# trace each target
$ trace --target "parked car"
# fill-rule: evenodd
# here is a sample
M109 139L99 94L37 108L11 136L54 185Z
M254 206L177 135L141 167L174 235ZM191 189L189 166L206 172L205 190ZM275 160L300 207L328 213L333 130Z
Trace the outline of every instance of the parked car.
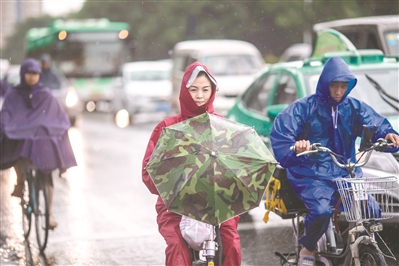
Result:
M171 58L173 62L172 76L173 92L171 100L173 110L177 113L180 107L178 99L182 78L187 66L196 61L198 61L206 65L215 77L218 83L219 91L217 92L214 104L215 111L220 114L225 114L230 107L234 104L235 97L244 91L247 86L252 82L257 72L266 66L265 62L262 57L258 49L252 44L244 41L236 40L197 40L183 41L176 44L171 52Z
M237 99L235 105L228 111L227 118L254 127L257 132L263 139L266 145L270 147L269 137L274 118L291 103L295 100L311 94L315 92L318 80L325 62L332 56L341 56L348 64L351 70L358 79L358 83L350 95L363 101L370 105L378 112L388 118L395 130L399 131L399 106L397 102L391 100L378 89L373 84L366 76L366 74L376 81L387 94L394 98L398 99L399 61L399 57L393 58L386 57L381 51L375 50L351 50L353 51L330 52L321 57L315 58L310 58L300 61L273 64L267 71L260 73L252 84ZM364 176L395 176L399 178L399 153L374 153L369 162L363 169ZM389 221L399 223L399 190L394 194L395 202L395 212L397 216ZM331 31L335 38L343 37L337 31ZM392 106L386 102L391 102Z
M316 40L317 35L323 30L328 29L333 29L338 31L348 38L353 45L358 49L377 49L382 51L387 55L399 55L399 15L387 15L383 16L378 16L351 18L318 23L313 26L313 38ZM326 52L326 49L335 50L338 48L334 45L319 47L314 41L312 45L303 43L294 44L287 48L280 57L280 62L285 62L299 60L307 58L311 56L318 56Z
M307 58L311 56L312 51L312 47L310 44L302 43L297 43L289 46L283 53L279 58L279 62L286 62L302 60Z
M3 79L6 71L8 68L10 64L9 60L5 59L1 59L0 57L0 79Z
M313 32L315 37L319 31L327 28L334 29L345 35L353 44L358 49L378 49L382 51L387 55L399 55L399 15L395 15L375 16L354 18L344 19L320 23L313 25Z
M78 118L83 111L84 106L80 100L76 91L74 87L70 85L70 84L64 75L59 70L55 69L59 75L61 82L61 88L50 88L53 95L59 102L67 112L70 120L71 126L74 126ZM12 86L17 86L20 82L20 65L10 65L7 70L4 77L8 84Z
M151 61L141 61L126 63L121 66L118 77L115 79L114 86L114 97L111 102L111 110L115 116L122 110L126 110L129 116L129 120L132 124L134 120L134 116L141 113L169 113L171 109L170 99L172 92L171 74L172 64L168 58L167 60Z

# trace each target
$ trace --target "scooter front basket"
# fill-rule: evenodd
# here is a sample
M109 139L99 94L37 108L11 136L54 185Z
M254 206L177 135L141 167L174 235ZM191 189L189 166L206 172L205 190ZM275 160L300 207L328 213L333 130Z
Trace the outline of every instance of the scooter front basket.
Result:
M392 175L388 177L378 177L356 178L339 178L335 179L341 198L344 209L346 220L350 222L359 222L371 220L380 220L392 218L394 210L394 199L393 197L394 191L398 189L398 179Z

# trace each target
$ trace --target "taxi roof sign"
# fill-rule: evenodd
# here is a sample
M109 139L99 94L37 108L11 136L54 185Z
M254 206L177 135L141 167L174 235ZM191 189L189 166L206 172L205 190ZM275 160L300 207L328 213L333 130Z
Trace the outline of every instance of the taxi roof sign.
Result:
M383 52L381 50L373 49L362 49L358 50L346 36L339 32L333 29L322 29L319 33L318 33L312 57L307 60L303 64L308 65L312 62L319 60L324 64L330 57L338 56L344 59L347 64L377 63L383 62L385 57Z
M333 29L324 29L318 32L314 50L312 57L318 57L323 56L325 53L335 51L357 51L356 47L352 43L348 38L341 33Z

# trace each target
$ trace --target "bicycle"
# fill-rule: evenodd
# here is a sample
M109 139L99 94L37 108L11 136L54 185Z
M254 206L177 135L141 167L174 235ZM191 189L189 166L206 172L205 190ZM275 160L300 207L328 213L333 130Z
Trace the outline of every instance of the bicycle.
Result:
M333 212L328 229L318 242L315 256L317 265L331 266L336 265L345 266L349 265L360 266L366 265L383 266L387 265L384 257L396 258L378 233L383 230L383 225L377 221L392 218L393 208L393 190L397 189L397 178L393 176L389 177L355 178L353 169L366 165L373 150L382 151L387 147L392 145L383 139L379 139L362 152L362 156L366 154L365 161L361 162L342 164L336 158L341 156L318 143L311 144L311 150L296 154L300 156L324 152L328 153L336 165L349 171L349 178L336 178L339 195L338 203L333 207ZM277 207L274 211L284 219L292 218L292 224L295 240L295 251L290 253L281 253L276 251L275 255L279 257L281 266L286 265L297 265L301 248L298 240L304 234L303 217L308 212L301 200L291 198L289 203L294 202L295 208L287 207L288 212L280 213ZM341 232L339 226L342 222L339 216L341 203L343 208L346 219L347 228ZM377 212L369 208L369 196L373 196L378 203L381 210ZM383 255L376 240L377 235L391 255ZM284 193L295 194L292 186ZM287 177L280 173L278 179L283 181ZM289 149L294 152L294 146ZM290 183L286 180L285 184Z
M216 265L222 266L222 244L220 234L219 225L214 226L216 235L217 236L213 235L213 230L212 230L209 238L215 240L207 240L202 243L202 250L200 251L194 249L189 247L191 252L192 260L192 266L215 266L215 259L217 254L221 254L218 257L218 261L216 261ZM205 260L200 259L201 254L205 259Z
M25 240L29 237L31 229L32 219L33 214L35 217L35 221L36 237L40 253L44 252L47 244L49 228L49 216L48 195L46 183L47 178L49 178L46 174L34 169L30 169L24 172L24 179L22 191L24 195L21 197L22 217L22 223Z

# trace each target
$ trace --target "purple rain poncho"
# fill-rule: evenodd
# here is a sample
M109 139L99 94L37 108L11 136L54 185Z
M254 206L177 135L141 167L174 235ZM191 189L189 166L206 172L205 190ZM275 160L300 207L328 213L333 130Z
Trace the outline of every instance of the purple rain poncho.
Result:
M57 101L52 95L48 88L39 83L32 87L25 83L24 76L26 72L32 72L41 73L40 65L33 59L27 59L22 63L20 73L21 83L15 87L8 90L4 100L3 106L0 112L0 163L1 169L9 168L20 158L24 158L28 159L40 170L46 173L50 172L56 169L60 169L61 173L70 167L77 165L69 139L68 135L68 131L70 124L67 114Z

